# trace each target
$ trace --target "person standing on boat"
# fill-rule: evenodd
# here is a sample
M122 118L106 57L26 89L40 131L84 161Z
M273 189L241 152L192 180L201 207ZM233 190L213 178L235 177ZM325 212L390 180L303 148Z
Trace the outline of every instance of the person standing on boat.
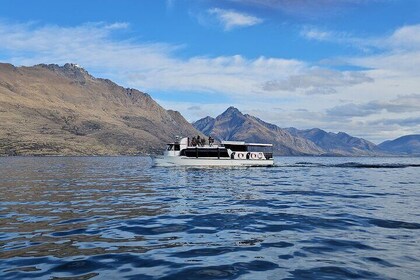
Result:
M211 148L214 142L214 140L213 137L212 139L210 135L208 141L209 143L209 145Z
M198 135L196 139L197 139L197 145L200 146L201 144L201 139L199 135Z

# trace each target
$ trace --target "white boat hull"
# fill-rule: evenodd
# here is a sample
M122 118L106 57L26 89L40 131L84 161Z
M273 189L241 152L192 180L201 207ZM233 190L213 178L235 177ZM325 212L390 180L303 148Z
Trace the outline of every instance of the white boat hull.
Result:
M265 160L267 159L225 159L219 158L221 159L213 158L195 158L180 156L166 156L164 157L157 157L153 158L154 165L157 166L218 166L242 166L246 167L255 166L270 166L274 165L274 159Z

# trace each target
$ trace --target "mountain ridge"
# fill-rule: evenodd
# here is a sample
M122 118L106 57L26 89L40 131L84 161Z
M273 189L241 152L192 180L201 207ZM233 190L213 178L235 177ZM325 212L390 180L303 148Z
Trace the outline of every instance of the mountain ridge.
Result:
M379 155L380 151L376 145L362 138L353 137L348 134L344 132L332 133L334 132L328 132L318 128L307 129L305 130L301 130L294 128L287 128L288 131L297 136L302 137L311 141L324 150L326 154L337 154L345 156L346 155L350 156L355 155Z
M281 128L249 114L243 114L236 108L232 106L215 118L208 116L191 124L177 111L165 110L148 94L135 89L122 87L108 79L94 77L78 64L67 63L62 66L55 64L44 64L17 67L8 63L0 63L0 155L125 155L161 153L164 145L176 136L209 135L219 140L243 140L249 142L266 142L273 143L276 154L280 155L343 156L413 155L420 155L420 135L405 136L376 145L364 139L351 136L344 132L333 133L317 128L301 130L294 128Z
M286 131L279 128L277 129L272 129L273 124L269 124L255 117L241 113L236 107L231 107L215 118L207 117L193 123L193 126L205 134L211 136L219 141L224 140L240 140L250 142L266 142L273 143L275 153L279 155L319 155L323 152L318 147L305 139L295 137Z
M67 63L62 66L54 64L45 64L17 67L10 64L0 63L0 140L0 155L126 155L160 153L167 142L172 140L177 135L196 135L200 133L176 111L166 110L153 100L150 95L135 89L122 87L107 79L95 78L77 64Z
M297 155L328 156L372 156L385 155L385 151L381 150L374 144L364 139L351 136L345 132L333 133L317 128L305 130L301 130L294 128L281 128L274 124L269 123L248 114L243 114L236 108L232 106L215 118L209 117L202 118L193 123L193 126L205 134L213 137L218 140L243 140L247 141L273 143L274 145L274 152L279 155ZM225 127L228 123L232 127Z
M408 135L402 136L392 140L388 140L383 142L378 145L379 149L392 153L396 154L411 155L420 156L420 134L411 134L413 135Z

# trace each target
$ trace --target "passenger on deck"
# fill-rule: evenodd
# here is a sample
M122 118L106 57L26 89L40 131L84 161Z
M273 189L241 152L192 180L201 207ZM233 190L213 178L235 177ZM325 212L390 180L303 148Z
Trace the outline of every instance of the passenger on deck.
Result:
M193 137L191 141L191 145L194 146L198 145L197 144L197 140L196 137Z
M201 139L199 135L198 135L196 139L197 139L197 145L200 146L201 144Z

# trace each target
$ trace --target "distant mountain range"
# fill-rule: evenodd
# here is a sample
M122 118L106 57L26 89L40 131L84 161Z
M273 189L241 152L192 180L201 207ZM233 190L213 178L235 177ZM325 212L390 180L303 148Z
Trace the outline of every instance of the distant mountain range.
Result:
M229 107L225 112L215 118L210 117L206 117L193 123L193 126L205 134L213 137L218 140L243 140L249 142L273 143L275 155L311 155L315 156L319 155L334 156L369 156L392 155L415 155L420 154L420 135L414 135L402 137L392 141L387 141L379 145L376 145L364 139L351 136L343 132L335 133L325 131L318 128L305 130L301 130L294 128L280 128L276 125L267 123L253 116L247 114L243 114L237 109L233 107Z
M381 153L380 149L374 144L364 139L351 136L343 132L335 133L325 131L318 128L309 129L305 130L299 130L295 128L286 128L291 134L311 141L314 143L324 151L324 154L331 155L342 155L346 156L361 155L375 155Z
M167 141L173 141L175 135L196 135L200 133L176 111L166 110L159 105L147 94L134 89L124 88L106 79L95 78L78 65L68 63L63 66L42 64L31 67L16 67L10 64L0 63L0 155L108 155L161 153Z
M296 137L286 130L265 122L257 118L250 115L244 115L237 108L230 107L223 113L215 118L207 117L193 123L193 126L205 134L213 137L218 140L241 140L249 142L272 143L274 144L275 153L279 155L319 155L323 154L323 150L312 142L301 137Z
M400 137L394 140L389 140L382 143L378 145L380 149L389 153L403 155L413 155L420 156L420 134L415 134L417 135L409 135Z
M10 64L0 63L0 156L15 155L128 155L161 153L166 143L173 140L175 136L210 135L219 140L243 140L249 142L265 142L274 144L275 153L279 155L346 155L350 156L391 155L420 155L420 135L405 136L392 141L387 141L377 146L366 140L354 137L342 132L336 134L319 129L301 130L294 128L281 128L263 121L253 116L242 113L232 106L217 118L207 117L197 121L192 125L178 112L164 109L147 94L135 89L124 88L107 79L95 78L78 65L68 63L63 66L42 64L29 67L16 67Z

